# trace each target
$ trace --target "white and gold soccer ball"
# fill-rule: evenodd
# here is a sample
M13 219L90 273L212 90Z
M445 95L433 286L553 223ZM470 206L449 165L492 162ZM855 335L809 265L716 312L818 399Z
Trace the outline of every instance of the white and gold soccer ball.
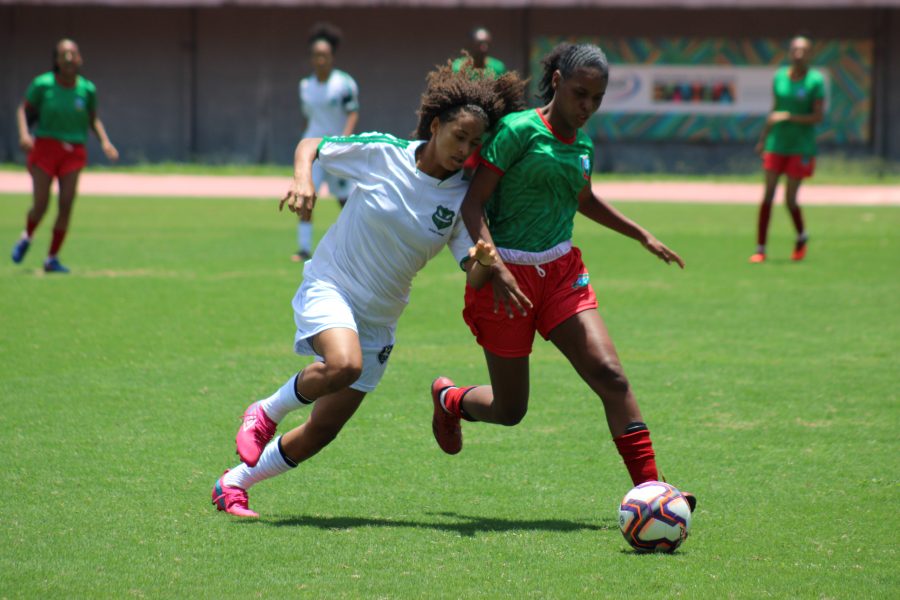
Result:
M688 502L678 489L664 482L650 481L636 486L625 495L619 509L619 525L624 538L637 552L673 552L682 544L689 534L691 523L691 512Z

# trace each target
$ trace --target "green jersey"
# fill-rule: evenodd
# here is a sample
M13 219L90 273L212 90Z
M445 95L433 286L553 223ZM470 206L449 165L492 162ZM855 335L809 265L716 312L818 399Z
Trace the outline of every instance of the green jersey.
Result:
M774 111L786 111L793 115L809 115L813 113L814 102L825 98L825 79L819 71L809 69L803 78L795 81L790 78L790 67L783 67L777 71L773 79ZM782 122L774 125L768 133L765 144L765 150L776 154L789 155L815 156L817 152L815 133L815 125L789 122Z
M489 56L485 58L485 66L483 70L495 78L505 74L507 70L505 64L497 59ZM472 58L464 56L456 59L452 64L452 70L455 72L459 72L467 63L472 67Z
M66 87L59 84L54 72L47 72L35 78L27 90L25 98L28 104L36 110L39 116L34 135L38 137L50 138L69 143L82 144L86 143L92 115L96 112L96 91L93 83L81 76L77 76L74 86Z
M593 144L588 136L580 129L572 139L564 139L555 134L538 108L510 114L501 119L494 133L481 149L482 162L488 167L503 175L486 206L486 215L494 242L497 247L536 253L545 251L572 238L575 214L578 208L578 195L589 182L593 164Z

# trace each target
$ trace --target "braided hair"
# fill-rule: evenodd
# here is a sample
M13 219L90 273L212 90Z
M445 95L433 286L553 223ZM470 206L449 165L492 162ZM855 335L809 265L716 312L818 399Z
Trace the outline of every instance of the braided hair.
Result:
M524 89L526 83L516 72L510 72L497 78L475 71L467 64L458 72L452 71L452 61L447 62L429 73L426 78L426 89L422 96L418 112L418 124L414 134L417 140L430 140L432 136L430 125L436 117L442 124L454 120L461 112L465 111L480 118L488 129L494 126L500 118L511 112L525 109Z
M318 22L310 29L309 38L309 45L310 47L319 41L324 41L328 43L332 52L336 54L338 47L342 41L343 35L341 30L332 24L324 22Z
M597 68L604 76L608 78L609 68L607 59L604 53L598 46L591 44L573 44L565 42L558 45L547 55L542 59L543 74L539 84L539 96L545 103L549 103L553 98L555 94L552 84L552 78L555 71L559 70L564 78L571 76L579 68Z

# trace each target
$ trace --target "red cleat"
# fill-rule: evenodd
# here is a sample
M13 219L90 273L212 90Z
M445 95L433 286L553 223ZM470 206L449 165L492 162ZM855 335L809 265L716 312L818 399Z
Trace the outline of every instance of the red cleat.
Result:
M756 264L765 262L766 258L766 254L758 252L752 255L749 259L749 263L754 263Z
M455 386L453 381L446 377L439 377L430 385L434 408L432 427L434 436L439 446L445 453L453 455L459 453L462 448L461 418L447 412L440 403L440 394L443 389Z
M797 242L791 256L791 261L802 261L805 257L807 244L805 240L801 242Z

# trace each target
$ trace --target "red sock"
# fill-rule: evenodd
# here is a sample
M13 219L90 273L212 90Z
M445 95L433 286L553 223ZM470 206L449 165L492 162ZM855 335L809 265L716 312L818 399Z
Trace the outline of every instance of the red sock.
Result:
M448 413L459 418L462 418L461 407L462 400L466 393L478 386L470 386L466 387L452 387L447 390L444 396L444 406Z
M763 202L760 207L758 218L757 245L764 246L766 245L767 235L770 219L771 209L771 203Z
M62 246L67 233L67 229L54 229L53 231L51 243L48 254L48 256L56 256Z
M27 216L26 223L26 233L29 239L31 238L39 223L39 220L34 220Z
M614 441L635 485L649 481L655 481L659 478L655 460L655 454L653 450L649 431L645 429L617 437Z
M796 230L798 235L803 234L805 230L804 223L801 210L799 206L789 210Z

